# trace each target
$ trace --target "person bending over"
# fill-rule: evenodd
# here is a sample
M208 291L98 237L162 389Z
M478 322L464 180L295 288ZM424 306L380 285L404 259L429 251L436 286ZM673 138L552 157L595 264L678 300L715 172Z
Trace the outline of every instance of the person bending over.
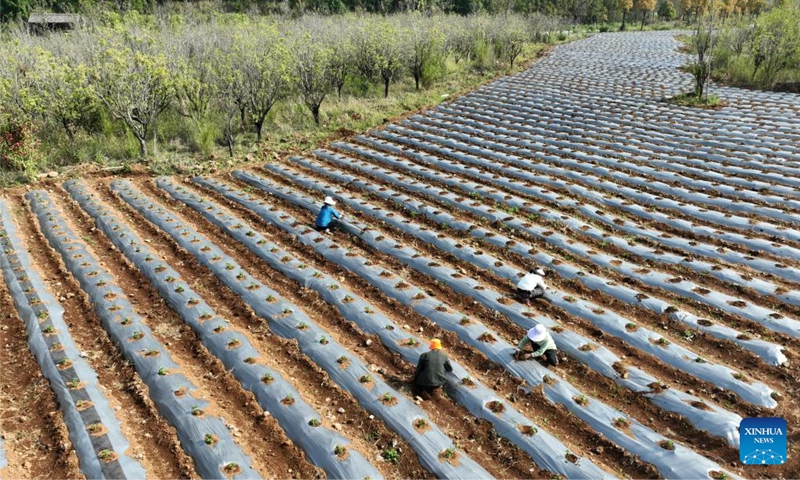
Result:
M541 357L547 365L558 366L557 346L549 333L543 325L539 324L527 331L526 336L521 339L514 354L518 360ZM522 351L530 344L533 350L531 354L527 354Z
M422 354L419 359L413 379L413 394L425 400L429 400L438 388L446 383L446 374L453 371L452 366L447 356L442 349L441 339L433 339L429 345L430 351Z
M318 232L326 233L335 226L334 220L342 219L342 215L333 208L336 203L331 196L326 196L324 200L324 204L319 213L316 219L315 228Z
M543 279L545 272L542 268L537 268L537 269L529 271L517 284L516 294L520 302L530 305L530 301L537 298L543 298L547 300L545 296L547 287Z

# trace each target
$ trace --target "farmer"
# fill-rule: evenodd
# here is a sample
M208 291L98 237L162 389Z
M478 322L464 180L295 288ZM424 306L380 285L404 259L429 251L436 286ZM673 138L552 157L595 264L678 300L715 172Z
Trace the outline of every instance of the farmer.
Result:
M521 339L517 346L514 356L519 360L530 358L542 357L546 364L553 366L558 366L557 349L556 344L549 333L543 325L538 324L526 332L526 336ZM522 351L529 343L532 347L533 353L527 354Z
M446 373L454 371L447 356L442 350L441 340L437 339L432 339L429 345L430 351L422 354L419 359L413 379L413 394L422 399L429 400L436 390L446 383Z
M318 232L327 233L331 227L335 226L334 219L341 219L342 215L333 208L336 203L331 196L326 196L324 200L324 204L319 213L316 219L315 228Z
M538 268L534 270L530 270L517 284L516 289L517 287L516 293L519 300L527 305L530 305L530 300L537 298L543 298L547 300L545 296L547 286L545 284L543 278L546 272L542 269Z

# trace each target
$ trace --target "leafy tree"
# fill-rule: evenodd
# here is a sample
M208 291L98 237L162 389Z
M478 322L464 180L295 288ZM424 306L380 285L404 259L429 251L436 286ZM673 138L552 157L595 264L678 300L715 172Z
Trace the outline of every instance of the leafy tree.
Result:
M443 61L445 36L436 20L421 18L415 15L410 20L406 27L409 35L407 40L410 44L408 59L410 71L415 81L415 88L419 90L421 81L425 80L434 65Z
M108 110L112 117L123 121L139 142L140 155L147 156L146 140L151 130L155 133L154 126L159 116L170 104L174 95L174 86L163 54L151 54L125 46L106 47L97 57L90 76L94 87L93 92Z
M529 40L529 33L527 30L527 26L522 19L515 15L499 16L496 20L497 24L494 30L494 34L492 40L497 57L505 61L513 68L515 60L520 56Z
M332 64L330 60L333 54L333 49L329 47L322 36L317 32L306 31L294 40L292 50L292 61L294 65L296 84L304 103L311 112L316 124L319 125L320 106L332 87Z
M212 100L218 87L212 82L214 62L218 61L220 54L218 32L213 29L204 28L197 32L198 26L192 26L190 31L185 31L170 37L171 43L168 48L170 67L174 82L176 102L176 111L181 115L191 119L196 123L207 114Z
M64 59L55 57L52 52L37 47L38 56L35 74L31 76L31 89L36 92L36 100L35 111L44 117L50 119L64 131L70 142L74 142L77 131L82 129L88 132L97 121L98 115L98 106L95 100L93 87L89 82L89 68L82 64L73 65Z
M656 0L636 0L635 2L634 9L641 11L641 26L640 30L643 30L646 18L648 13L654 10L656 5Z
M276 102L286 95L290 80L289 71L289 52L284 38L279 34L274 26L264 26L257 29L243 30L235 39L232 55L236 58L234 82L235 97L239 103L244 105L257 137L257 141L261 141L263 133L263 125L267 116Z
M620 30L623 31L626 29L626 16L629 11L633 8L633 0L618 0L618 4L619 8L622 12L622 20Z
M659 18L668 21L674 20L677 16L677 12L674 5L671 0L665 0L659 5L657 13Z
M352 36L352 29L344 27L339 23L333 25L329 25L325 32L328 41L328 45L331 50L328 60L328 74L332 87L336 90L338 98L342 99L342 90L353 69L353 65L355 57Z
M26 18L33 9L34 7L34 1L30 0L2 0L0 7L0 22L8 22L20 18Z
M688 70L693 76L695 81L694 96L699 99L706 95L706 86L711 74L712 54L718 33L715 29L709 17L702 17L698 23L691 40L693 48L696 54L695 60L687 66Z
M800 67L800 4L788 4L782 7L776 8L759 18L753 36L751 47L751 52L754 62L753 79L759 78L763 84L771 87L775 85L780 72L789 67Z
M376 62L376 68L383 81L384 87L384 97L388 97L389 93L389 85L399 78L407 62L408 51L405 44L401 39L408 38L408 33L407 29L397 26L387 21L382 21L371 29L373 40L375 44Z

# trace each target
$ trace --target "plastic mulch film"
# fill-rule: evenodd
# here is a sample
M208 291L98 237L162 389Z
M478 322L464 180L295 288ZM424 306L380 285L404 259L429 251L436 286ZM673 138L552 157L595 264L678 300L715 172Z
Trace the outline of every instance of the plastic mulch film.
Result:
M772 396L773 390L762 382L752 382L726 366L698 360L699 356L687 348L669 342L660 335L644 327L629 328L630 322L616 314L604 311L599 305L583 299L579 299L556 289L551 289L548 297L550 301L572 314L586 319L606 333L622 339L642 351L651 354L668 364L734 392L746 401L769 408L777 407L777 402ZM505 295L482 287L478 281L467 278L454 278L452 269L442 266L409 247L397 248L396 243L385 238L379 241L373 239L377 234L370 232L363 234L359 232L357 236L375 248L393 256L417 270L439 280L458 292L471 297L487 307L504 314L517 323L523 321L525 308ZM514 282L525 274L494 257L467 245L461 245L455 240L412 222L399 221L379 208L365 209L370 214L447 252ZM280 167L270 166L271 170L277 172Z
M800 256L800 250L790 246L775 243L769 240L719 229L712 226L707 226L679 218L642 205L643 202L633 202L626 197L605 194L585 187L581 183L598 183L602 180L593 181L591 174L574 172L541 162L535 162L510 154L501 153L490 150L467 146L459 142L446 141L446 143L479 155L475 156L468 153L399 135L395 132L382 131L373 134L381 138L453 158L466 163L486 164L487 159L499 160L501 165L520 167L518 171L527 173L519 178L552 186L563 186L572 193L601 205L616 208L648 220L659 221L671 227L691 233L742 245L756 251L764 251L774 255L792 258ZM775 263L764 260L756 261L752 256L731 254L721 256L712 254L713 248L707 254L713 257L736 259L737 263L759 266L767 273L776 269ZM671 245L670 236L648 233L647 229L637 228L632 224L621 224L616 227L626 232ZM777 270L776 275L796 280L800 274L791 275L791 269L786 271ZM656 197L645 192L639 192L632 198L647 197ZM598 220L608 224L611 221L600 214ZM678 238L678 243L688 243L691 241L677 237L671 238ZM508 148L513 152L523 152L522 148ZM610 187L616 193L618 188Z
M388 295L415 309L419 313L426 316L443 328L456 332L461 340L485 354L490 360L502 366L515 376L525 380L530 387L541 386L549 401L560 404L609 439L629 451L640 455L643 460L653 464L665 478L685 475L702 477L718 466L688 449L682 447L682 454L692 466L685 465L693 471L677 474L674 461L664 457L664 450L651 448L665 439L653 431L613 409L584 395L571 385L537 362L533 361L516 362L511 356L515 348L496 333L482 325L463 321L466 316L428 297L419 289L404 281L397 283L379 280L384 269L375 269L368 260L356 256L350 257L331 240L323 237L299 223L292 217L273 211L214 181L203 179L197 181L244 205L266 220L295 235L302 243L311 247L331 261L357 273ZM594 370L611 369L616 356L602 346L591 342L593 349L580 349L588 341L571 332L558 332L553 328L554 335L562 348ZM276 187L268 180L238 171L233 171L235 177L267 192L305 208L317 208L310 199L285 187ZM633 438L620 431L618 419L622 416L625 425L635 425ZM346 230L376 234L365 226L346 222ZM633 380L643 373L637 369L629 368ZM636 384L624 379L624 385L634 389ZM536 323L528 318L527 325L532 326ZM404 248L395 242L390 242L399 249Z
M749 193L729 189L730 184L756 190L767 189L766 203L778 204L776 194L791 197L800 197L791 186L780 185L785 182L796 187L800 178L783 178L788 175L797 176L800 172L797 162L792 166L765 161L759 164L747 164L736 158L726 159L721 163L711 159L693 158L674 136L651 130L646 130L643 125L628 122L624 124L610 125L596 118L597 113L575 104L570 105L570 112L578 112L582 115L578 121L567 113L556 114L552 111L543 111L553 99L541 95L525 96L526 101L535 97L536 106L521 112L517 103L500 99L506 95L500 90L494 90L500 95L490 96L488 91L449 105L440 105L437 109L426 113L430 117L443 119L458 118L466 125L477 126L477 119L497 125L511 127L521 132L527 132L573 142L573 147L587 151L601 147L614 150L615 155L634 160L643 155L647 156L647 162L662 168L688 174L719 183L712 186L729 195L755 199ZM742 146L733 144L720 144L727 149L736 153ZM534 125L532 121L548 122L546 128ZM625 143L619 138L624 127Z
M798 224L798 220L783 209L770 207L749 202L773 204L786 208L800 208L800 202L782 197L772 197L753 190L740 189L713 182L686 176L682 173L665 170L657 163L651 162L651 152L643 152L630 147L622 151L613 145L603 145L593 139L592 145L580 144L564 133L564 138L554 138L549 134L527 131L521 133L522 128L516 125L496 126L492 123L469 122L474 124L487 135L498 135L497 140L510 142L520 139L543 144L541 152L563 156L566 148L569 157L574 158L583 170L588 162L592 163L594 173L635 187L644 188L685 201L738 212L745 215L755 214L781 222ZM430 116L416 115L404 121L404 125L425 130L427 125L460 131L462 120L459 116L443 119L434 114ZM718 192L734 199L709 194L704 191Z
M697 428L708 431L712 434L726 439L732 446L737 447L739 439L738 428L741 418L737 415L720 408L714 409L703 403L698 397L690 396L679 399L666 395L672 402L662 400L659 404L665 409L679 413L691 421ZM284 170L283 174L306 187L323 189L328 194L333 195L352 208L377 217L387 223L400 228L400 224L406 225L407 221L378 214L381 210L366 202L336 194L332 188L326 188L320 185L316 186L305 184L309 181L288 175ZM657 379L641 372L631 376L637 380L625 383L616 369L602 368L599 372L630 388L630 382L635 384L634 391L643 392L652 391L651 384L658 383ZM420 229L425 235L419 236L422 240L440 247L451 246L450 252L457 256L463 251L472 252L465 260L474 261L474 249L443 239L443 235ZM482 268L494 271L500 275L507 274L516 280L517 271L506 267L499 269L495 266L502 263L492 257L488 256L475 263ZM579 352L592 343L585 339L580 339L571 351ZM605 366L613 365L621 360L615 357L605 360ZM712 408L715 413L709 413Z
M132 363L141 380L147 385L149 396L162 416L175 428L182 447L194 461L197 472L205 478L220 478L227 473L234 478L260 478L251 467L249 459L234 442L231 434L222 420L204 413L202 409L208 404L194 385L182 374L166 349L155 338L149 328L126 299L124 292L115 284L113 276L100 267L97 260L69 228L45 191L32 191L25 195L38 219L43 233L53 248L59 252L66 266L87 294L104 329L126 359ZM219 442L212 446L205 444L204 437L208 434L216 435Z
M671 247L684 250L691 254L691 258L648 247L605 232L592 225L562 211L551 209L530 209L523 200L523 210L563 224L574 231L602 242L608 242L619 248L630 252L647 260L670 264L681 264L687 268L716 277L723 281L751 288L761 294L771 296L783 302L800 306L800 292L780 288L773 283L747 275L727 266L705 261L697 255L743 264L762 271L776 270L775 263L746 256L733 251L672 236L665 233L655 236L656 230L642 228L629 220L601 210L597 206L567 197L541 186L549 181L551 186L566 188L571 184L548 177L532 179L533 174L512 166L502 165L492 161L464 156L462 160L474 160L474 163L453 161L402 148L390 143L369 137L358 137L360 141L378 149L409 157L424 165L433 165L446 171L485 181L540 200L560 205L562 210L567 207L599 222L614 225L614 229L628 227L636 229L635 233L645 232L652 238L658 238L660 242ZM393 163L393 157L350 144L333 143L339 148L355 152L373 159ZM503 175L493 173L499 169L503 171Z
M663 290L670 291L691 299L765 325L775 330L800 336L800 323L769 309L747 303L738 298L705 288L689 280L646 268L618 257L599 252L593 247L567 237L551 227L541 226L479 202L464 203L462 196L439 190L437 200L530 235L579 257L591 259L594 263ZM537 211L546 220L568 224L577 231L588 232L595 228L591 225L573 218L533 207L522 199L487 189L481 185L447 176L412 163L406 163L371 150L349 145L335 144L339 148L413 172L422 177L471 192L478 196L506 204L509 210ZM755 352L770 364L779 365L787 360L779 345L751 338L737 331L719 326L706 319L700 319L656 299L642 301L647 298L635 293L635 302L660 314L667 314L671 318L737 343ZM419 182L409 183L398 173L355 161L347 157L317 150L317 155L333 163L356 169L422 195L430 195L432 186ZM453 226L502 247L507 244L497 244L502 236L489 233L484 230L474 230L475 226L464 222L457 222ZM632 290L602 282L599 288L615 297ZM530 257L535 248L521 244L512 244L514 251ZM649 252L650 248L626 243L629 251ZM608 235L601 241L609 243L621 239ZM671 255L657 252L651 256L666 257ZM440 212L436 214L437 218L452 218ZM385 197L387 192L379 190L377 194ZM675 262L680 263L683 257L678 257ZM683 263L690 266L698 262ZM308 162L299 158L296 162ZM798 292L786 292L796 296ZM597 277L586 276L586 280Z
M605 113L594 110L594 106L581 104L585 96L578 94L567 97L551 94L559 92L547 85L534 92L511 92L501 87L488 87L472 94L446 107L436 109L443 112L450 107L464 108L477 107L479 113L508 114L506 122L518 124L512 117L525 118L530 125L540 122L547 125L547 130L537 131L541 133L564 133L569 130L582 137L587 133L608 140L611 146L623 153L635 153L641 150L672 154L668 158L679 163L719 172L729 175L733 174L790 186L799 184L797 177L800 165L796 160L800 150L795 146L800 139L800 135L794 134L792 138L784 137L784 142L776 142L764 148L770 141L769 135L780 134L777 129L765 130L735 138L730 131L732 126L727 119L712 136L706 135L702 138L688 128L673 128L650 123L646 124L624 117L612 118ZM682 118L684 127L696 122L696 118ZM677 112L673 109L658 113L670 115ZM552 110L553 102L558 102L559 111ZM700 148L693 149L688 146L693 143ZM711 153L709 149L717 149L719 153ZM624 143L619 136L624 132Z
M339 458L334 452L336 445L346 446L350 443L345 437L319 423L313 427L309 422L321 420L321 416L284 377L258 362L260 354L243 333L232 328L191 288L169 264L152 252L130 228L121 222L80 182L68 181L64 185L74 200L95 219L97 226L109 238L158 290L168 304L193 330L210 353L219 359L241 384L243 388L253 393L261 407L275 418L291 440L303 450L311 463L323 469L329 479L381 478L381 473L357 451L350 451L345 459ZM295 400L291 407L280 403L287 395Z
M79 350L73 341L63 317L64 309L50 293L31 261L21 242L6 202L0 198L0 266L17 310L26 328L29 348L35 357L43 375L48 381L55 395L69 433L69 437L78 457L80 471L88 478L142 478L147 474L141 465L127 455L128 443L121 431L120 423L109 405L106 397L98 387L97 374L81 356Z
M316 291L325 301L334 306L349 320L357 324L364 333L377 335L388 349L401 355L404 360L413 365L417 365L420 355L429 349L423 339L406 333L380 311L329 275L301 267L302 262L253 230L240 218L227 213L195 194L166 186L167 190L173 197L200 212L203 216L285 275L305 287ZM528 454L541 467L569 478L607 477L608 475L587 459L582 459L577 463L567 462L563 453L568 448L540 426L534 424L478 380L474 380L468 385L461 383L462 379L471 378L467 371L455 361L451 361L454 371L445 389L449 396L477 417L489 421L500 435L506 437ZM210 182L206 184L204 179L195 179L196 183L216 189L223 188L221 184ZM486 405L502 411L498 414Z
M206 238L137 191L126 181L114 181L111 189L128 204L168 234L252 308L257 315L267 320L272 333L286 339L296 339L300 350L328 374L335 383L355 397L363 408L382 420L414 449L422 465L436 475L446 478L491 478L491 475L463 452L458 452L458 462L441 461L440 456L449 449L457 451L451 440L429 419L421 409L379 378L373 378L369 384L360 383L360 378L371 373L366 364L328 336L326 332L295 305L285 300L276 292L253 278L232 258L227 255ZM421 417L432 427L424 433L418 433L412 424ZM171 181L162 178L157 182L162 189ZM346 368L342 368L342 357L346 360Z
M665 139L652 132L644 133L640 126L630 125L626 138L629 144L619 143L619 128L612 129L584 116L579 123L562 117L526 112L524 117L515 115L508 107L516 106L490 99L485 105L478 102L464 102L457 105L442 106L425 114L429 117L444 120L456 120L464 125L481 128L480 122L511 127L521 132L529 131L562 139L571 139L574 147L591 151L596 145L615 150L615 154L633 160L642 155L647 155L646 162L666 170L671 170L700 177L699 184L709 190L717 190L730 196L746 198L776 205L782 205L782 201L794 206L800 206L793 198L800 198L792 186L781 185L774 182L785 182L783 175L770 171L720 164L679 154L673 139ZM547 129L523 124L528 119L548 120ZM798 178L788 178L788 184L796 186L800 183ZM800 175L800 169L794 168L791 175ZM734 185L748 190L737 189ZM768 169L773 164L766 164Z
M502 205L506 205L506 209L524 214L540 216L559 225L567 225L574 231L590 236L601 242L607 242L648 259L670 261L670 254L638 245L620 237L606 234L590 224L570 216L539 207L518 197L455 176L445 175L409 162L402 162L391 156L384 155L357 147L336 144L336 146L412 172L420 176L463 191L482 199L492 200ZM697 301L759 323L771 329L794 336L800 336L800 322L764 307L743 302L737 298L697 286L685 279L673 277L650 270L646 272L638 268L623 268L634 264L605 254L599 254L593 249L587 249L593 253L590 258L628 275L632 274L644 282L674 291ZM464 203L458 195L443 190L438 192L437 200L534 236L550 243L563 236L550 229L537 226L518 215L500 211L479 201ZM346 157L318 151L319 155L335 163L356 168L417 193L430 194L430 186L420 182L406 182L404 175L372 165L354 161ZM744 285L754 287L764 287L780 299L791 299L790 303L797 302L800 297L796 291L783 289L771 284L765 287L766 282L748 278ZM674 261L692 269L695 263L702 267L704 262L675 256ZM514 187L515 181L498 179L500 175L494 175L494 181L504 186L511 185L515 190L528 187ZM706 264L704 271L726 273L721 269L715 269L713 265ZM428 163L443 167L444 162L428 158ZM570 250L580 250L580 245L576 242ZM595 215L605 215L604 211L596 210ZM727 275L731 280L735 275ZM410 151L405 155L413 155Z
M651 205L682 213L722 227L734 228L793 240L800 239L800 231L785 228L745 217L707 209L638 190L605 180L590 173L595 167L586 162L580 163L575 160L565 160L555 155L548 155L538 152L535 145L514 139L514 146L489 140L482 140L474 136L484 132L480 130L470 129L474 134L452 132L441 129L435 130L437 134L421 132L398 126L389 126L386 130L373 133L378 137L436 153L443 153L459 160L468 155L499 160L503 163L577 182L581 186L586 185L597 190L582 189L585 197L598 203L619 208L624 211L633 212L646 219L665 218L667 225L682 230L740 244L754 250L792 259L800 259L800 249L760 238L725 230L721 231L717 227L698 225L693 222L659 212L648 211L645 207ZM589 166L591 171L576 171L569 168L585 164ZM604 196L603 191L612 194Z
M692 257L671 256L676 259L664 259L668 262L679 262L690 268L713 275L723 280L752 288L760 293L773 296L794 305L800 305L800 295L796 292L782 293L772 284L743 275L728 268L715 268L696 256L701 256L742 265L792 281L800 281L800 274L793 270L776 267L776 263L767 259L761 259L734 251L676 236L651 228L645 228L630 220L601 209L601 205L622 210L639 217L667 225L680 224L699 235L722 235L722 239L736 243L739 236L707 227L682 220L617 197L601 195L579 184L492 160L466 154L454 153L447 149L435 149L437 154L457 158L457 161L447 161L443 158L403 149L395 145L369 137L359 137L359 140L379 149L405 155L423 163L434 158L438 163L450 165L446 170L467 169L467 176L475 176L475 167L489 171L502 171L502 175L496 174L496 178L505 188L546 201L555 202L563 208L570 208L589 218L631 235L648 239L659 244L685 251ZM616 236L611 235L608 240L618 247L657 261L659 257L667 254L658 249L652 249L622 241ZM600 241L606 233L592 226L585 234ZM753 238L752 242L757 242L764 247L783 248L761 239ZM576 198L565 197L547 187L572 193ZM569 215L564 224L573 229L576 219ZM555 211L548 209L540 209L544 215ZM595 201L588 204L587 199Z

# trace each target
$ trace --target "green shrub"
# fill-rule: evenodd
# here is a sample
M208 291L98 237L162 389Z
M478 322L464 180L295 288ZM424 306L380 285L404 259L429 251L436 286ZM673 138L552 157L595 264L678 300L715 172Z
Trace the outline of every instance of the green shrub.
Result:
M0 168L11 170L21 173L27 180L33 180L43 167L44 162L40 142L37 137L37 133L33 124L8 117L0 126Z

